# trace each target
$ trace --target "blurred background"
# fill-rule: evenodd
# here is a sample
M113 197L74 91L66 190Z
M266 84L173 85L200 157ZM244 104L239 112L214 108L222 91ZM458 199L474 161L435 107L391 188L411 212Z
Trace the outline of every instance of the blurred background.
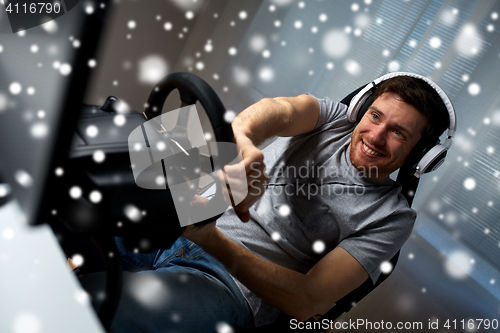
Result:
M453 145L443 166L422 178L413 204L418 216L413 234L402 250L397 268L387 281L339 320L362 318L374 322L423 322L425 331L429 320L441 322L439 332L487 332L491 330L461 328L460 320L479 319L500 319L500 2L487 0L302 0L113 0L97 58L88 62L92 70L92 79L84 103L102 105L108 95L116 96L134 109L142 112L150 91L163 76L176 71L192 72L207 81L218 93L227 109L225 119L230 122L240 111L264 97L292 96L307 92L317 96L339 100L355 89L389 72L408 71L424 75L436 82L449 96L457 112L458 126ZM0 88L0 119L14 109L8 103L11 91L4 87ZM38 45L48 68L60 58L50 54L49 45ZM163 110L179 108L181 102L174 93ZM24 160L23 170L30 174L37 167ZM442 325L448 320L457 322L457 328L444 329ZM98 6L99 2L85 1L81 6ZM33 120L25 119L25 124L33 125Z

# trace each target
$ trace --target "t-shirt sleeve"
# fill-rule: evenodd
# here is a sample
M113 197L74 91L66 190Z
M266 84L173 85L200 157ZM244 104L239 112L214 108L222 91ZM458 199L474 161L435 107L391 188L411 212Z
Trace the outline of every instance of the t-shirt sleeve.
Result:
M338 246L344 249L354 257L365 269L374 283L376 282L381 273L380 267L383 262L388 261L396 254L407 240L411 234L416 217L416 212L409 208L403 210L397 211L377 223L369 228L364 229L343 240Z
M318 121L314 129L316 129L327 124L335 121L341 118L346 117L347 111L347 106L341 103L333 101L327 97L323 98L319 98L309 93L309 95L317 99L320 105L320 113Z

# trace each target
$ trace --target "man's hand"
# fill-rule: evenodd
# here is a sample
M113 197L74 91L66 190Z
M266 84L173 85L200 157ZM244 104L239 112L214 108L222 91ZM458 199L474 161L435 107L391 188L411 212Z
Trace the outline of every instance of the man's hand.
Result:
M68 257L68 265L70 270L74 270L75 269L79 267L74 263L72 259Z
M215 220L212 222L207 224L199 225L193 224L189 224L181 235L181 236L190 240L200 245L206 240L211 238L211 235L215 232ZM209 201L209 199L196 194L190 203L190 209L202 209L206 206Z
M265 186L268 181L268 177L265 173L265 166L263 162L263 153L256 147L273 136L293 136L309 132L314 129L319 118L320 106L317 99L307 94L303 94L296 97L265 98L245 109L232 121L232 127L236 143L241 150L243 158L242 163L224 167L225 174L219 173L219 179L224 185L223 178L227 177L228 183L235 203L242 199L240 203L236 204L235 211L241 220L245 222L250 220L249 209L264 193ZM240 173L246 174L247 185L237 178ZM238 197L239 193L244 193L244 197ZM229 204L229 196L225 196L226 200ZM235 184L231 183L234 177Z
M239 202L234 208L236 213L242 222L248 222L250 219L249 208L264 194L265 186L268 181L268 177L265 171L264 157L262 151L256 147L250 139L245 134L236 132L234 135L237 146L240 148L243 160L237 164L233 165L226 165L224 168L224 173L220 172L219 177L222 184L225 184L223 177L227 177L227 182L230 188L223 187L225 199L229 198L227 194L230 193L234 202ZM242 175L246 175L246 179L241 179Z
M236 143L240 149L242 156L242 161L233 165L226 165L223 172L221 169L217 174L222 189L223 195L227 203L238 202L234 208L237 215L244 222L248 222L250 218L249 208L264 194L265 186L268 181L268 177L265 171L265 165L263 161L263 154L245 134L236 132L234 135ZM205 241L211 238L215 230L215 220L214 222L201 226L189 224L181 236L186 238L200 245ZM190 204L190 210L203 210L209 201L209 199L196 194Z

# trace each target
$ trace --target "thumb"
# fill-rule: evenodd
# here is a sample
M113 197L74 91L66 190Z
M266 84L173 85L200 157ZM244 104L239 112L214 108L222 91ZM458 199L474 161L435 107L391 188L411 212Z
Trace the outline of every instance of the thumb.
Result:
M193 198L190 203L190 206L195 207L204 207L207 203L209 200L208 198L195 194Z
M250 214L248 210L247 210L243 212L239 211L235 209L235 211L237 215L243 223L244 222L248 222L250 219Z

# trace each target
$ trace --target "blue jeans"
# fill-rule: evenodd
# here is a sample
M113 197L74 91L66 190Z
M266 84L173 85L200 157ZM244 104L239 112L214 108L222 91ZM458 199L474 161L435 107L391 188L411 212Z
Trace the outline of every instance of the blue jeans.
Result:
M147 254L138 254L126 250L118 237L116 242L121 254L124 271L122 296L111 328L113 332L224 332L223 327L229 325L235 330L253 327L253 315L247 302L229 274L219 262L194 243L180 236L169 250L160 250ZM82 283L93 299L99 298L99 292L103 290L104 282L95 283L97 277L103 278L105 273L95 273L81 278Z

